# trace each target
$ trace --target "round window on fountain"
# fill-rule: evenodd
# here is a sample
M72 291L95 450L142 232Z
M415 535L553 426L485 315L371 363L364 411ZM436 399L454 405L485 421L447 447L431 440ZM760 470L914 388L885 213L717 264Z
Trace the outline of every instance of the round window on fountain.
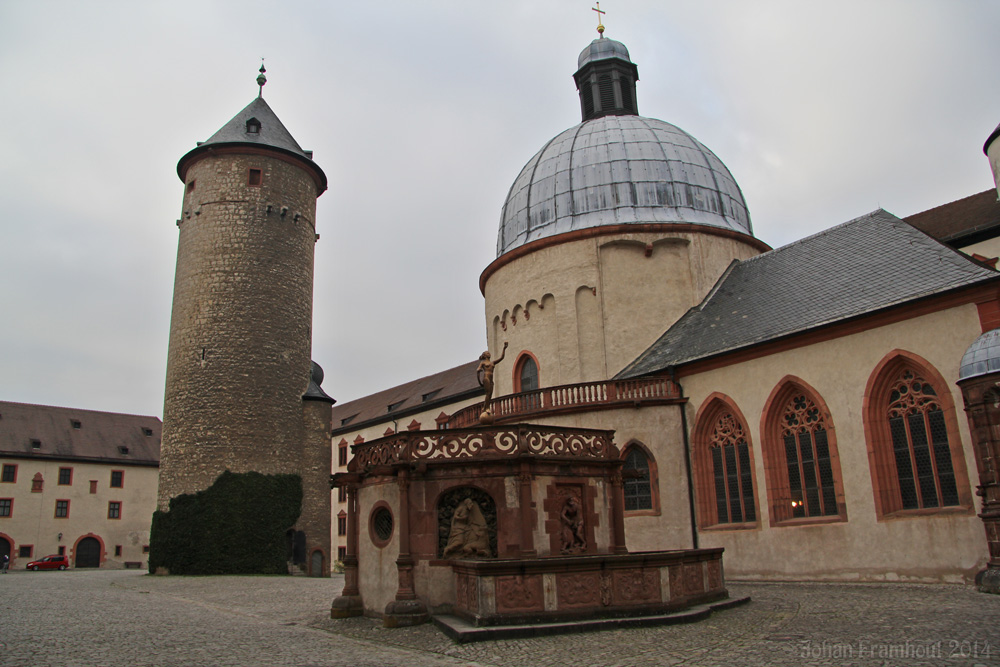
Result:
M386 503L380 502L372 510L369 523L370 535L373 543L380 548L387 546L393 533L394 525L393 515L390 509Z

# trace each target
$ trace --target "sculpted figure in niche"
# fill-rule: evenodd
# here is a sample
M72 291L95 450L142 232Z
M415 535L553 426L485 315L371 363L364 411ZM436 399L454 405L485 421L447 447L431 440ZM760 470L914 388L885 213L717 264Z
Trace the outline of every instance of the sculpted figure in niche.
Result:
M489 536L486 521L477 503L470 498L466 498L456 508L452 518L451 529L448 541L443 553L444 558L457 557L490 557L490 551Z
M566 500L560 515L562 526L562 548L561 553L566 554L579 553L586 549L586 540L584 534L583 510L579 501L575 496L569 496Z
M484 424L488 424L492 423L491 399L492 399L494 387L494 374L495 366L503 360L509 343L505 341L501 354L495 361L491 360L491 355L488 350L482 353L479 364L476 371L479 384L485 388L485 398L483 407L483 411L480 421Z

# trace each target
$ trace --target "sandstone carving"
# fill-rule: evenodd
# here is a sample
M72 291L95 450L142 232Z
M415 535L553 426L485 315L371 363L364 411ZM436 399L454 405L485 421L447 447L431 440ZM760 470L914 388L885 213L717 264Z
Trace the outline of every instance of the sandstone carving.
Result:
M587 546L584 534L584 524L582 508L578 499L574 496L568 496L565 501L560 516L562 524L562 554L571 554L585 551Z
M490 557L490 547L489 536L486 521L478 504L470 498L466 498L459 504L453 515L448 541L443 553L445 558L456 557Z

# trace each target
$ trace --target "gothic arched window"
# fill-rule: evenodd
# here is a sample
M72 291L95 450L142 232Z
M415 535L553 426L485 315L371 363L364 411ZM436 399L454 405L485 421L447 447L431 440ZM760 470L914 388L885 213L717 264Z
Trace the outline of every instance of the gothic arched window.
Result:
M831 417L822 401L800 381L789 379L778 386L767 402L762 430L764 441L764 457L772 525L791 519L805 519L837 516L846 521L846 508L844 504L839 462Z
M943 412L939 404L936 389L908 367L898 374L891 387L885 416L888 420L901 499L903 509L959 505L957 488Z
M717 422L712 436L711 450L718 523L736 523L756 520L753 503L752 470L750 469L749 448L744 426L731 413L722 415Z
M754 492L752 451L747 427L739 411L727 397L717 393L700 412L695 431L695 451L694 462L699 523L704 527L731 524L735 527L746 527L757 522L756 502Z
M972 509L972 500L956 421L954 404L945 382L934 368L915 355L898 352L883 361L873 374L866 391L865 425L878 515L909 511L924 511L954 507Z

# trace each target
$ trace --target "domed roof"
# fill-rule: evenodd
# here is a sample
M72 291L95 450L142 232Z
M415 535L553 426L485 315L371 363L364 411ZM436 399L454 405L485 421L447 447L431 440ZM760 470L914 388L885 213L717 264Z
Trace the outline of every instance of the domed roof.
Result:
M529 242L571 231L609 225L653 223L682 223L707 225L753 234L748 211L738 184L722 161L709 149L680 128L660 120L631 115L614 115L588 120L555 136L527 163L513 183L504 205L498 238L497 257ZM619 44L611 39L594 40Z
M998 371L1000 371L1000 329L994 329L980 335L965 352L960 363L959 376L959 381Z
M607 38L603 37L596 39L581 52L578 58L578 68L582 68L586 64L593 61L616 58L631 62L628 50L623 43Z

